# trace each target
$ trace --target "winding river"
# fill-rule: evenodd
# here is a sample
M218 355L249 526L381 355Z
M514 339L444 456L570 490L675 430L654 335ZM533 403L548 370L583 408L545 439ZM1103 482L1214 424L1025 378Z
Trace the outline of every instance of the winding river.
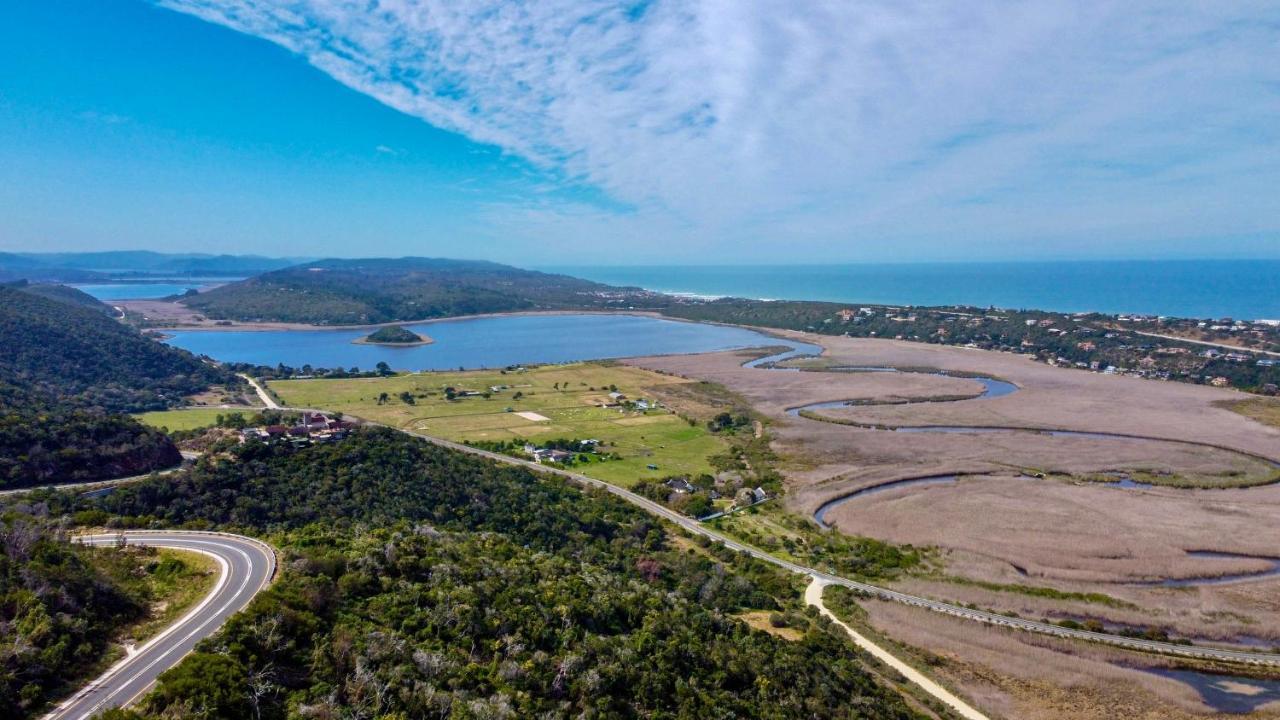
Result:
M883 431L910 433L936 432L970 434L1009 433L1026 433L1058 437L1076 437L1100 440L1117 440L1202 445L1193 442L1111 433L1054 429L970 426L908 426L886 427L849 424L854 427ZM1234 584L1280 576L1280 557L1263 557L1224 552L1187 550L1190 557L1225 559L1253 559L1267 561L1271 566L1266 570L1244 573L1157 580L1135 584L1181 587ZM1017 384L987 376L949 373L945 371L911 370L881 366L834 366L822 370L831 372L914 373L975 380L983 386L982 393L966 398L930 398L896 404L972 401L1008 396L1018 391ZM940 474L911 478L904 478L859 489L824 502L814 513L814 521L825 530L832 527L826 519L829 512L839 507L870 495L903 488L956 484L961 476L957 474ZM794 342L788 350L746 362L743 367L767 369L774 371L797 371L801 369L776 367L777 363L800 357L818 357L824 349L817 345ZM787 415L817 422L822 421L804 416L805 412L848 407L854 404L846 400L816 402L787 409ZM1122 476L1105 486L1124 490L1152 488L1156 486ZM1267 458L1240 453L1249 457L1266 461L1279 468L1280 463ZM1034 476L1020 476L1029 481L1038 481Z

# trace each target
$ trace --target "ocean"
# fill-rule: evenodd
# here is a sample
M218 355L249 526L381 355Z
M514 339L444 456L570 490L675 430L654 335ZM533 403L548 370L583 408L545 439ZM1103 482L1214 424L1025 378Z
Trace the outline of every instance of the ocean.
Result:
M1070 312L1132 313L1197 318L1280 319L1280 260L1212 260L1208 261L1120 261L794 265L772 266L561 266L537 268L616 285L636 286L655 291L696 295L928 306L956 304Z

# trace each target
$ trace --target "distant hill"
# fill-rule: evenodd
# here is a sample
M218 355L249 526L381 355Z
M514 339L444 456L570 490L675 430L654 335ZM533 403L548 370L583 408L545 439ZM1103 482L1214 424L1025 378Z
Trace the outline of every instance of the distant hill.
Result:
M70 304L91 309L109 315L114 315L115 311L110 307L91 295L75 288L64 285L51 283L31 283L25 280L21 280L10 286L27 293Z
M228 375L187 353L152 340L80 301L74 294L37 286L0 286L0 336L5 339L0 358L0 487L15 487L54 482L84 481L139 474L176 464L181 458L171 441L161 433L145 427L122 412L166 407L187 394L228 379Z
M148 251L104 251L106 252L0 254L0 268L21 277L23 272L64 273L80 272L89 274L98 279L109 276L167 275L214 276L222 275L243 276L272 271L305 262L307 258L273 258L250 255L171 254Z
M525 270L492 262L411 257L395 259L329 259L275 271L180 300L210 318L244 321L269 321L337 325L410 321L472 314L537 310L576 309L620 309L644 303L660 297L636 288L619 288L572 277Z
M35 257L10 253L0 253L0 282L10 282L22 280L52 282L88 282L99 281L105 278L102 274L80 269L60 267L46 263Z
M0 379L42 395L80 406L123 412L162 408L186 395L226 379L226 372L210 366L189 353L149 339L91 307L69 302L64 298L53 299L10 286L0 287L0 337L4 337L4 352L0 354Z

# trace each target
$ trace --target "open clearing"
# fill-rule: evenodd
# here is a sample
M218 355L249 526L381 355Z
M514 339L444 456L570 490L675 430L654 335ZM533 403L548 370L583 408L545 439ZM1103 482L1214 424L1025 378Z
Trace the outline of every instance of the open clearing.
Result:
M628 487L643 478L714 473L708 458L725 451L728 442L708 431L702 422L691 423L679 414L690 412L670 388L695 382L611 363L578 363L504 371L427 372L376 378L271 381L269 385L287 406L324 408L373 421L463 442L543 442L554 439L602 441L602 453L617 453L621 459L579 462L574 469L594 477ZM610 392L620 392L630 401L662 399L667 406L645 410L617 406ZM456 399L446 398L446 388L452 388ZM413 404L406 403L400 394L408 392Z
M247 417L259 411L259 408L238 408L201 408L179 409L142 413L133 416L145 424L171 432L175 431L196 429L215 425L218 416L224 416L239 413Z

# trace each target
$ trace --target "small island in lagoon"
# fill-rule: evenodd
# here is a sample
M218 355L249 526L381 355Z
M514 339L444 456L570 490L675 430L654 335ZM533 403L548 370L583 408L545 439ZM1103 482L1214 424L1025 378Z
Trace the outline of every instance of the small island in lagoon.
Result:
M393 325L380 328L367 336L352 341L358 344L370 344L406 347L430 344L434 341L429 337L415 333L400 325Z

